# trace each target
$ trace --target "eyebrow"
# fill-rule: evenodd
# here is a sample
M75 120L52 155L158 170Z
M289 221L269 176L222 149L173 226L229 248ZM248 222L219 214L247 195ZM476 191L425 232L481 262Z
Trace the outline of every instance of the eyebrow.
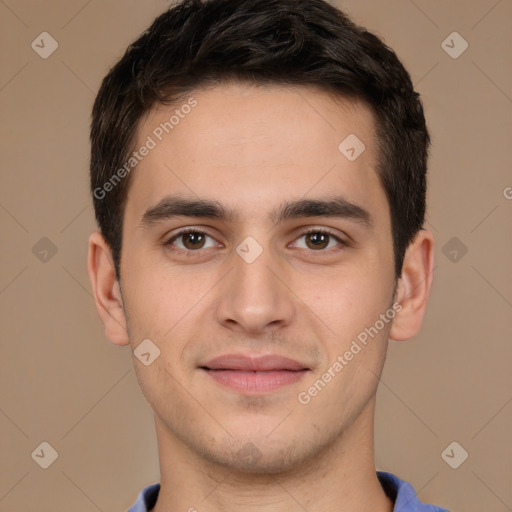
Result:
M323 200L319 199L301 199L294 201L286 201L269 213L268 220L274 224L291 219L310 217L331 217L347 219L358 222L369 228L373 226L373 220L368 210L359 205L349 201L341 196ZM234 222L240 217L235 210L228 208L217 201L201 199L189 199L178 196L167 196L153 206L147 209L142 216L139 227L144 228L178 217L191 217L216 219L228 222Z

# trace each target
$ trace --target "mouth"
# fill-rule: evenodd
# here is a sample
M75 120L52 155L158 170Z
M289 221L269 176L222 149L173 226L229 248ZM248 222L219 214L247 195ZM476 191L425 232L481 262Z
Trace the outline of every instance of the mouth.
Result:
M199 367L199 369L208 375L216 382L221 385L244 394L258 394L267 393L297 382L303 378L311 369L295 360L275 355L269 355L261 357L250 357L243 355L226 355L214 359Z

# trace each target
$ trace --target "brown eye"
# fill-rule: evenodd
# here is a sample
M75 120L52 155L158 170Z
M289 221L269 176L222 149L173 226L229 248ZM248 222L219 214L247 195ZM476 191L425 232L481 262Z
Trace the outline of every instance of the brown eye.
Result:
M209 246L205 246L206 240L208 238L213 239L204 232L192 230L185 230L178 233L170 239L163 245L170 246L178 252L194 252L206 248L212 247L216 244L212 244Z
M312 229L301 235L298 240L305 239L305 244L301 247L299 244L299 248L302 248L318 252L328 252L323 249L336 247L341 248L347 245L344 241L334 234L328 231L320 229Z
M310 233L306 234L306 243L309 248L314 250L319 249L324 249L328 244L330 235L323 233L319 232Z
M198 249L202 248L204 244L205 238L203 234L195 232L190 232L181 235L181 237L183 244L186 248L191 250Z

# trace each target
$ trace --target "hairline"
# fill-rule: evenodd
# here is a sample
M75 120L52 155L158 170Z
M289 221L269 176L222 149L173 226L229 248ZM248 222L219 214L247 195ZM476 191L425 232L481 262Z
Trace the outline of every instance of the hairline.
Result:
M278 79L268 80L251 80L240 77L230 77L226 78L216 78L213 82L207 78L196 86L184 89L167 102L155 101L140 115L134 127L123 157L123 162L137 149L140 139L140 131L143 123L160 107L171 109L177 106L189 96L201 92L232 84L243 84L256 87L269 88L278 88L295 90L299 92L306 89L314 92L328 95L340 108L345 110L362 108L368 112L371 117L371 126L376 143L374 147L375 155L375 171L380 179L383 155L381 148L382 138L379 134L379 119L375 111L375 107L360 94L337 91L328 85L324 86L318 83L312 84L289 83ZM122 198L119 207L119 214L121 225L121 245L120 249L122 253L122 232L124 221L127 198L133 179L131 172L127 177L121 192ZM389 210L391 206L385 188L381 182Z

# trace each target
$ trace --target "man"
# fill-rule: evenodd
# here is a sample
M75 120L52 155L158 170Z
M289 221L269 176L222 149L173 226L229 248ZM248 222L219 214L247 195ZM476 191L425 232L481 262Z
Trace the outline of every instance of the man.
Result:
M90 235L88 269L97 305L108 339L116 345L131 345L138 382L154 413L162 482L144 488L130 512L211 511L438 511L443 509L421 504L411 486L391 473L375 471L373 436L375 397L389 339L408 340L420 330L432 279L434 239L424 227L428 135L420 100L396 55L373 35L352 23L343 13L322 0L184 0L157 18L104 79L94 106L91 133L91 188L100 231Z

